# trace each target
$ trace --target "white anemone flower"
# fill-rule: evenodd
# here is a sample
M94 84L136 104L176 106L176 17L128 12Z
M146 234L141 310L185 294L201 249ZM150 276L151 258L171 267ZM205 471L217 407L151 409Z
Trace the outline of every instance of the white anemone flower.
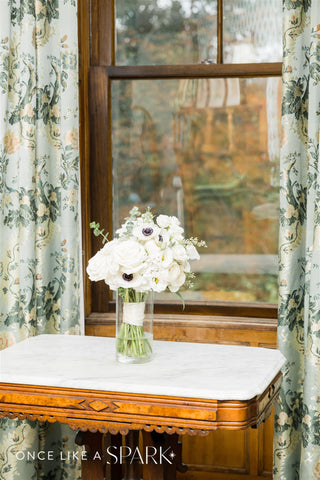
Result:
M143 274L139 273L127 273L123 271L119 271L116 275L113 276L105 282L110 286L111 290L116 290L119 288L131 288L139 292L148 291L150 288L148 280Z
M158 238L160 231L160 229L157 225L152 222L153 223L144 223L140 222L135 226L132 231L133 236L137 238L138 240L143 241L147 241L154 238Z

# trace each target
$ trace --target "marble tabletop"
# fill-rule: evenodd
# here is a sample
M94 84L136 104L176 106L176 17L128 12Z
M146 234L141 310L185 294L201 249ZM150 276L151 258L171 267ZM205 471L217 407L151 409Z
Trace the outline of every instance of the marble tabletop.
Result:
M262 348L228 345L154 341L154 357L149 363L125 365L117 362L115 358L115 339L106 337L55 335L39 335L25 340L0 352L0 382L116 392L172 396L221 400L249 400L262 393L284 365L285 359L278 350Z

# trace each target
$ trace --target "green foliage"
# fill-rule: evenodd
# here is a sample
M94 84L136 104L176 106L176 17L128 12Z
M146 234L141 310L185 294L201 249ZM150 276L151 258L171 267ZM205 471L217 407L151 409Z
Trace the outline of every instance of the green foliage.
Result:
M108 231L105 235L104 233L104 229L100 230L100 224L95 222L91 222L90 224L90 228L93 229L93 233L97 238L100 234L103 237L102 242L103 244L107 242L108 241L108 237L109 233Z

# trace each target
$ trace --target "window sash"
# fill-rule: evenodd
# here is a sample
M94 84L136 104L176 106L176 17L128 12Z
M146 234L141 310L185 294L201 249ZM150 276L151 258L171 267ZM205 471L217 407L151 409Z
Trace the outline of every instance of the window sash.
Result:
M80 63L80 115L81 119L80 136L82 188L83 243L84 247L83 257L86 306L86 316L93 312L115 312L115 304L104 282L89 282L85 269L88 261L101 246L100 240L93 237L88 224L95 219L107 231L112 232L112 166L111 143L111 84L113 80L126 79L204 78L255 77L282 76L282 63L232 64L223 64L222 45L223 29L222 20L222 0L219 0L218 40L220 53L217 64L136 66L115 66L115 49L114 0L96 1L80 0L78 20L79 25ZM277 318L277 304L211 301L197 302L186 302L185 313L193 315L216 315L258 318ZM181 313L181 303L177 302L160 302L155 305L155 313Z

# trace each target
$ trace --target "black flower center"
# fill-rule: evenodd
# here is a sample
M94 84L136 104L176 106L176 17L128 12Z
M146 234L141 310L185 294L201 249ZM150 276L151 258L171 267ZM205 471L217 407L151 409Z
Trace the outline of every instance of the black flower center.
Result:
M159 242L163 242L163 238L162 235L159 235Z
M153 233L153 229L150 227L146 227L148 228L143 228L142 231L143 235L148 236L149 236Z
M133 274L128 274L124 273L122 276L122 277L124 280L129 282L133 280Z

